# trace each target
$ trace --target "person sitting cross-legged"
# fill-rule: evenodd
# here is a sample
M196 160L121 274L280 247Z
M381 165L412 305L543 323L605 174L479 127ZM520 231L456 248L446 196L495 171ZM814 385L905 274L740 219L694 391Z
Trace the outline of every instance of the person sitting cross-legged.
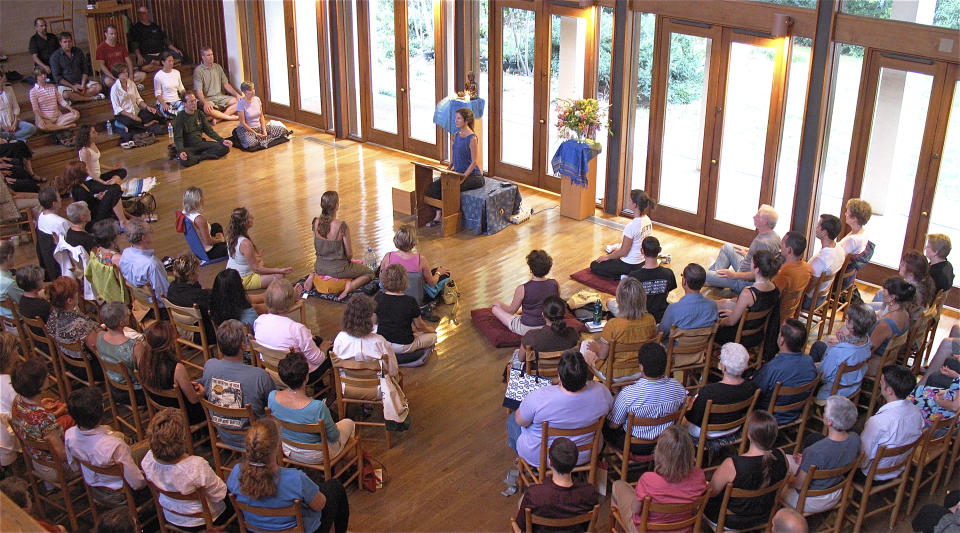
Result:
M222 138L212 127L203 112L197 109L197 97L192 93L187 93L183 99L183 110L179 112L174 120L174 144L180 165L184 167L189 167L207 159L216 159L226 156L233 144L230 140ZM204 140L203 134L209 136L213 141Z
M628 208L633 212L634 218L624 227L622 242L610 252L600 256L590 264L590 270L594 275L610 278L617 279L640 267L644 261L641 246L643 239L652 235L653 227L649 215L656 206L656 202L643 191L638 189L632 189L629 194Z
M405 294L408 284L407 271L399 264L393 264L382 270L380 277L383 288L375 297L377 312L376 332L387 340L396 355L407 354L418 350L432 348L437 342L436 330L426 325L421 315L421 311L414 298Z
M642 254L644 261L638 268L630 272L629 276L634 277L641 281L647 298L647 308L659 324L668 305L667 298L670 292L677 288L676 277L671 269L661 265L658 258L661 251L660 241L651 235L643 239L641 243ZM611 312L616 316L616 309L610 307L610 303L616 300L610 300L607 305Z
M753 256L760 250L765 250L777 255L780 251L781 239L774 229L778 220L778 213L770 206L765 204L760 206L753 219L757 234L748 249L728 243L723 245L717 258L711 267L707 271L706 285L711 286L731 289L738 293L748 286L755 280L754 274L751 269Z
M522 336L530 331L544 327L545 321L542 315L542 307L544 299L551 295L559 295L559 284L554 278L547 278L553 264L553 258L544 250L532 250L526 257L526 261L531 273L531 279L516 288L513 299L509 305L497 301L492 305L491 310L495 317L512 332ZM520 315L516 315L516 311L521 311Z
M769 407L771 397L778 382L785 387L793 387L805 385L816 379L818 372L811 357L802 353L807 337L807 331L802 322L796 319L790 318L780 327L777 344L779 352L775 357L764 363L752 379L761 391L760 406ZM800 416L802 409L797 409L792 411L775 413L778 424L786 424L794 421ZM777 405L786 405L798 402L806 397L780 395L777 399Z
M543 483L535 484L527 488L520 502L516 520L517 526L524 531L526 527L526 509L530 509L532 515L544 518L559 519L581 515L590 512L599 502L598 494L594 486L582 480L573 480L572 471L577 464L578 452L576 444L568 438L559 437L550 444L548 458L551 475L547 477ZM588 524L583 524L564 529L571 532L585 531ZM535 531L543 530L534 526Z

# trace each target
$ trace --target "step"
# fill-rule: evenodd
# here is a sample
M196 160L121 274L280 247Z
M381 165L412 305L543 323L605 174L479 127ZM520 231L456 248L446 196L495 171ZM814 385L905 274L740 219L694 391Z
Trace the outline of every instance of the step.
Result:
M78 149L74 147L68 147L52 143L33 149L33 168L37 174L46 177L61 174L66 163L78 159ZM98 136L97 145L101 151L119 146L122 139L118 134L108 135L103 133Z

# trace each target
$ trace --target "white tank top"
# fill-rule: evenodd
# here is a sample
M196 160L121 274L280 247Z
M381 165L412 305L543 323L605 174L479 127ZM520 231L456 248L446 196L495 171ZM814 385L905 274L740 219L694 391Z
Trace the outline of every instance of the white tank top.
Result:
M240 251L240 247L243 242L248 240L246 237L240 236L236 244L235 253L229 255L228 263L227 263L226 268L231 268L237 270L242 279L253 272L245 256Z
M200 213L196 212L186 213L184 211L184 217L188 219L192 223L194 223L196 218ZM206 230L206 235L210 235L210 225L207 221L205 232ZM204 251L208 252L213 248L213 244L208 246L204 246ZM195 230L197 228L194 226ZM201 240L202 243L202 237Z

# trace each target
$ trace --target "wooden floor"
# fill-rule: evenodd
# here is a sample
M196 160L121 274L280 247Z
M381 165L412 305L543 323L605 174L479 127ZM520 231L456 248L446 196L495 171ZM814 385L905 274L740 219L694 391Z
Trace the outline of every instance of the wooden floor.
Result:
M501 372L511 350L492 348L471 324L469 310L490 305L494 300L509 301L515 287L529 278L524 256L534 247L548 251L554 258L553 272L565 297L585 287L568 277L599 255L602 244L620 241L620 231L587 221L578 222L559 216L558 197L522 187L525 209L533 208L538 212L525 224L509 227L493 236L476 236L463 232L451 238L439 239L436 228L423 230L419 250L435 265L449 266L463 296L459 308L441 306L437 355L420 368L403 369L405 388L411 404L412 429L395 437L392 448L387 449L381 432L366 428L362 433L365 448L386 465L390 482L377 494L349 489L352 531L507 531L509 517L515 513L519 497L503 498L501 481L514 458L507 446ZM268 266L291 266L296 278L311 271L314 260L310 222L319 212L320 195L327 190L338 190L341 200L341 217L349 223L358 255L369 246L380 256L391 249L394 228L413 219L392 212L391 186L412 177L411 156L371 145L341 140L294 125L295 135L290 143L253 154L234 149L224 160L206 162L185 170L165 158L165 142L128 152L117 148L104 151L103 163L123 163L134 177L157 176L160 184L152 191L158 201L161 220L154 225L156 255L176 255L188 250L181 234L174 232L174 210L179 208L183 190L192 185L203 187L208 219L226 224L230 211L236 206L248 206L256 218L251 234ZM708 266L716 254L717 242L658 225L654 231L664 244L664 252L672 254L675 273L691 260ZM316 334L330 339L338 332L343 305L311 298L306 321ZM206 288L225 263L202 268L201 281ZM32 245L18 248L18 264L35 261ZM232 124L220 124L215 128L226 137ZM909 525L902 520L898 530L909 531Z

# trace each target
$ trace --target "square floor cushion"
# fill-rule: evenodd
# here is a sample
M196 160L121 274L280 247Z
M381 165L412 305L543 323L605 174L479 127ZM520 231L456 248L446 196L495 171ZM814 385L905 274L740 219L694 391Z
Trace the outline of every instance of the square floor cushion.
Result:
M511 347L519 347L521 342L521 336L511 331L498 320L490 308L483 308L471 310L471 317L474 324L494 347L498 348ZM583 333L587 331L587 327L568 312L567 316L565 320L568 325L576 329L578 332Z
M591 272L588 267L571 275L571 278L591 288L613 295L615 295L619 280L615 280L608 278L598 276Z

